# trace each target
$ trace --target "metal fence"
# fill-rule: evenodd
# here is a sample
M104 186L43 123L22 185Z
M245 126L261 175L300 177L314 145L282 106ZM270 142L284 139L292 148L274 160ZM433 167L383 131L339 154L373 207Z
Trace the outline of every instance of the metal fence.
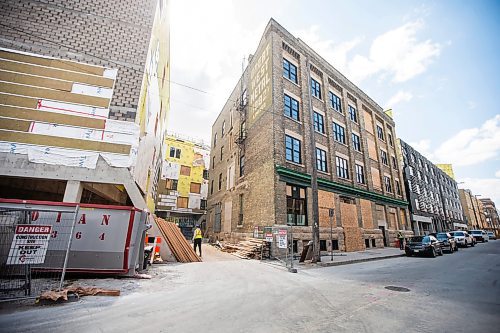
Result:
M2 206L0 210L0 301L12 300L26 298L36 298L42 291L61 289L63 284L70 247L79 207L59 207L52 209L36 209Z

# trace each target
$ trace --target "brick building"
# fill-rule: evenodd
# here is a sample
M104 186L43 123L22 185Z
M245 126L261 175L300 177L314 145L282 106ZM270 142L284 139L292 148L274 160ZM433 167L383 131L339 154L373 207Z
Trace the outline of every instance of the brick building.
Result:
M479 229L483 229L486 223L485 214L484 216L483 206L482 202L478 199L476 195L472 194L472 191L468 189L459 189L459 196L466 222L467 222L467 228L470 230Z
M497 237L499 236L500 224L500 218L494 202L489 198L483 198L479 200L483 205L483 210L485 217L486 224L485 229L489 231L491 231L495 233Z
M168 4L167 0L76 0L20 1L7 0L0 3L0 76L0 98L2 106L0 113L0 176L3 187L0 196L16 198L98 203L129 204L154 210L158 174L160 169L160 155L169 106L169 41ZM41 149L58 151L44 161L32 157ZM87 161L79 164L74 160Z
M431 162L407 143L400 139L398 139L403 162L403 173L407 197L409 202L410 213L412 226L414 233L419 235L434 232L448 231L458 229L465 229L466 225L463 217L462 208L459 197L457 183L451 176L453 173L451 165L447 165L447 173Z
M394 245L396 230L403 230L407 235L411 234L401 172L395 145L395 123L382 108L301 40L293 36L272 18L265 30L257 50L212 127L211 169L209 173L208 232L212 237L221 239L244 237L251 234L256 226L292 224L296 250L300 251L304 243L312 239L312 198L311 181L312 163L317 164L320 247L323 252L332 248L344 251L352 251ZM329 208L335 211L333 230L334 242L330 243ZM313 118L314 133L309 129Z

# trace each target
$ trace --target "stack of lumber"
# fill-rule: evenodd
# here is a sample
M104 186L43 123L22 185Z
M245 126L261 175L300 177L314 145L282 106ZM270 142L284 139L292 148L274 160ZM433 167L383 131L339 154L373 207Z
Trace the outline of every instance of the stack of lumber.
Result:
M240 241L236 243L223 242L219 243L220 250L224 252L230 253L235 256L244 259L262 259L262 256L267 257L268 251L266 244L263 240L254 238L247 238L247 239Z
M180 230L176 224L172 222L167 222L161 218L157 217L155 219L157 225L161 232L163 237L166 241L172 253L178 262L186 263L191 262L200 262L201 260L196 254L191 246L182 234Z

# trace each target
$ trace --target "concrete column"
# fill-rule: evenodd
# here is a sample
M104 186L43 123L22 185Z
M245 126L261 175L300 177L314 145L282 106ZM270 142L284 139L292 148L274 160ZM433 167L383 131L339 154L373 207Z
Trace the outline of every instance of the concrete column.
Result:
M83 190L83 187L80 181L70 180L68 180L66 186L64 195L63 202L73 202L78 203L80 202Z

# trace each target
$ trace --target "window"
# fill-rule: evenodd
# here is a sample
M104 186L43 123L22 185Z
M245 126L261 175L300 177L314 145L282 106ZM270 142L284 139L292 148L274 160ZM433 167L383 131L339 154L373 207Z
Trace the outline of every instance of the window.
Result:
M307 216L306 193L306 189L302 187L287 184L286 188L287 206L287 224L296 225L300 225L304 226L307 225Z
M207 200L205 199L201 199L200 204L200 209L202 210L206 210L207 206Z
M203 179L208 180L209 178L209 172L206 168L204 171L203 169Z
M218 179L218 190L220 191L222 187L222 173L220 173Z
M297 163L301 164L301 142L298 140L290 136L286 135L285 137L286 151L286 160Z
M357 135L353 133L352 134L352 138L353 146L356 151L361 151L360 137Z
M381 160L384 165L388 165L388 159L387 152L383 150L380 150Z
M194 182L190 183L190 193L195 193L199 194L201 189L201 184L199 183L192 183Z
M351 120L352 121L357 123L357 110L352 106L350 104L348 108L349 112L349 116Z
M338 156L336 156L336 166L337 176L340 178L349 179L348 164L347 160Z
M166 179L166 183L165 188L169 190L177 190L178 180L172 179Z
M378 125L376 125L377 132L377 136L380 140L384 140L384 135L382 127L381 127Z
M312 78L311 79L311 90L312 96L317 97L315 98L321 99L321 87L320 83Z
M401 191L400 184L398 180L396 180L395 183L396 191L397 195L401 195Z
M344 144L345 144L345 132L344 127L334 122L333 124L333 128L334 138L335 140Z
M238 225L243 225L243 215L244 199L243 194L239 194L239 212L238 221Z
M210 194L212 195L213 194L214 186L214 180L211 181L210 190Z
M217 133L215 133L213 142L214 148L216 146L217 142L217 135L218 137Z
M187 208L188 206L188 198L186 197L178 197L177 200L177 208Z
M222 124L221 136L222 138L225 134L225 130L226 124L224 120Z
M329 92L329 98L331 105L332 108L338 112L342 113L341 102L340 98L338 96L331 92Z
M245 157L244 155L242 156L240 156L240 162L239 175L240 177L244 176Z
M285 94L284 97L284 112L285 116L289 117L298 121L299 121L299 105L298 101L291 97Z
M358 183L363 184L365 183L364 174L364 170L363 166L356 164L355 167L356 175L356 179Z
M180 175L189 176L191 175L191 167L186 166L182 165L181 166L180 171Z
M325 151L319 148L316 148L316 156L317 168L318 170L323 172L327 172L327 168L326 153Z
M213 156L212 161L212 169L216 168L215 167L215 158L217 157Z
M170 157L179 159L181 156L181 149L173 147L170 148L170 153L169 155Z
M222 162L223 158L223 150L224 146L221 146L220 151L220 159Z
M397 164L395 156L391 156L393 167L395 169L397 169Z
M408 168L410 176L413 176L414 175L413 170L413 169L410 165Z
M392 189L391 182L390 178L386 176L384 176L384 178L385 190L390 193L392 193Z
M297 84L298 83L297 78L297 67L293 64L288 61L288 60L283 58L283 76L288 79Z
M323 134L325 133L324 124L324 116L316 112L313 112L314 128L314 130L318 132Z
M392 136L389 132L388 135L389 144L392 146L394 146Z

